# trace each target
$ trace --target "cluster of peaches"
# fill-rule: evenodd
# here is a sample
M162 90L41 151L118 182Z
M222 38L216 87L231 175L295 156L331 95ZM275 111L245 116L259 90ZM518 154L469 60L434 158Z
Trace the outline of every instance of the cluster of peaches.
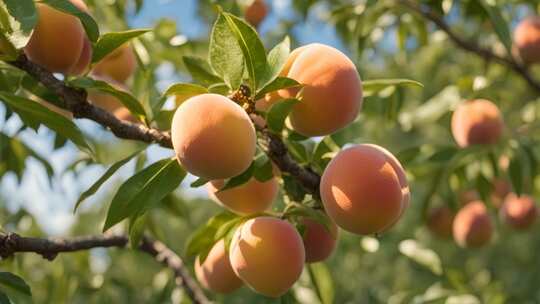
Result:
M436 235L442 238L453 238L460 247L480 247L489 243L493 234L494 227L485 202L480 200L478 193L473 190L469 190L462 193L459 200L460 208L457 213L447 206L440 206L429 211L427 222L428 228ZM453 114L451 122L451 129L455 140L460 147L466 147L479 144L486 145L496 144L502 136L504 125L499 108L490 101L482 99L468 101L460 105ZM511 192L511 186L509 182L503 179L496 179L493 183L493 190L489 199L493 208L498 209L501 220L506 224L515 229L522 230L529 228L535 221L538 214L538 210L532 197L525 195L519 196ZM501 163L501 169L506 169L507 164L502 157Z
M226 245L222 239L214 245L204 262L197 260L195 268L198 279L206 287L215 292L227 293L245 284L263 295L274 297L284 294L300 276L305 263L319 262L329 257L335 247L338 227L356 234L375 234L387 230L397 221L408 206L410 198L408 182L404 170L398 160L384 148L370 144L355 145L341 151L333 158L324 171L320 183L320 196L331 225L326 225L306 217L299 224L304 227L302 236L293 223L283 219L261 214L270 208L278 193L279 183L277 176L263 183L254 178L241 186L220 191L226 180L242 173L251 165L256 152L257 133L254 121L260 127L266 124L262 116L252 117L235 101L217 94L203 94L189 98L179 106L173 117L171 132L174 149L181 165L192 174L210 181L209 194L222 206L239 215L251 217L237 229L227 252ZM355 66L343 53L331 47L320 44L311 44L295 49L290 55L280 74L302 83L302 88L284 89L270 93L256 103L256 108L262 113L283 99L301 96L300 102L294 105L289 117L290 126L295 132L308 137L329 135L355 121L362 102L361 81Z
M53 73L61 73L65 75L81 75L87 73L90 68L93 54L92 45L79 19L72 15L62 12L42 3L36 3L39 18L32 35L24 50L29 59ZM134 72L137 66L136 56L131 47L125 44L114 51L92 66L92 75L95 79L104 81L118 89L127 90L125 83ZM128 120L134 122L136 120L117 98L111 95L90 89L88 98L91 103L110 112L119 119ZM36 98L36 101L71 119L72 114L50 103ZM88 13L88 8L82 0L70 0L79 10Z

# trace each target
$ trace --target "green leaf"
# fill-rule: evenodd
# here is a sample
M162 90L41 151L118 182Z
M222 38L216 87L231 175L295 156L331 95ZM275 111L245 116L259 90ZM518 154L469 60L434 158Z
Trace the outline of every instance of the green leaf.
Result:
M195 188L201 187L202 186L208 183L209 181L205 179L201 178L198 178L198 179L194 181L194 182L190 184L190 187Z
M141 241L144 233L147 221L147 213L143 213L142 215L137 214L135 215L130 217L129 230L129 243L131 248L137 248Z
M128 179L125 183L121 185L114 197L109 208L103 231L107 230L124 219L133 215L144 212L149 209L178 187L187 173L181 168L175 158L165 158L149 166Z
M490 20L499 39L505 47L509 55L512 53L512 39L507 22L506 22L501 13L501 8L492 2L494 1L478 0L488 15Z
M330 272L328 268L325 263L320 263L308 264L308 271L312 282L316 290L318 296L322 304L329 304L334 303L335 292L334 289L334 284Z
M266 53L263 45L255 29L240 18L228 13L222 13L222 15L225 19L237 42L243 54L247 71L251 84L252 91L258 90L260 86L264 84L264 78L267 73L267 68L268 64L266 58Z
M285 77L278 77L273 80L273 81L269 83L259 90L259 91L254 98L254 100L258 100L264 97L266 93L273 92L282 89L290 88L295 87L299 87L302 85L293 79Z
M522 194L523 188L523 173L522 162L520 158L520 153L516 153L516 154L510 161L508 171L509 169L509 176L514 190L518 196Z
M450 146L449 147L445 147L437 151L426 160L429 162L435 162L440 163L440 162L444 163L447 162L455 156L459 151L456 147Z
M89 90L96 90L103 93L111 95L119 99L124 106L130 110L130 112L137 116L142 118L146 117L146 113L142 105L137 99L127 92L122 90L117 89L106 82L98 80L93 79L88 77L80 77L69 81L69 84L75 87L81 88Z
M258 156L254 161L254 166L253 177L259 181L260 182L265 182L273 178L274 175L272 162L268 157L267 155L263 153Z
M92 17L88 14L79 10L76 6L69 1L61 0L42 0L42 2L60 11L70 14L79 18L85 30L88 37L92 42L96 42L100 34L98 25Z
M168 88L164 94L164 96L175 96L176 100L175 100L178 105L191 97L206 93L208 93L207 89L199 85L186 83L177 83L172 85Z
M389 87L398 86L413 86L423 88L423 84L417 81L406 79L378 79L374 80L367 80L362 82L363 93L364 97L368 97L373 95Z
M12 302L10 300L7 295L6 295L0 291L0 304L12 304Z
M255 166L253 162L244 172L239 175L227 180L226 180L224 185L218 192L224 191L232 188L240 186L246 183L252 178Z
M215 243L215 236L219 228L224 224L237 217L237 216L232 213L227 211L224 211L219 214L209 219L204 226L202 226L193 233L189 238L186 244L186 256L193 257L198 255L201 263L203 263L208 253L212 247Z
M292 98L290 99L286 99L278 102L273 105L269 110L266 117L267 125L268 129L269 129L273 132L278 134L282 131L287 117L292 110L294 105L300 101Z
M127 31L117 32L113 32L107 33L101 36L98 40L93 49L92 63L98 62L106 56L127 42L146 33L151 31L151 29L132 29Z
M77 201L73 212L76 212L77 209L84 200L97 192L97 191L117 170L123 166L143 150L139 150L134 153L110 166L106 171L92 186L82 193Z
M238 44L236 39L228 24L224 15L220 14L213 27L210 39L209 52L209 61L211 66L214 70L224 81L231 89L236 89L240 86L244 72L244 60L242 50Z
M443 271L441 261L438 255L432 250L423 246L418 242L412 239L408 239L400 242L399 247L399 251L404 255L421 265L427 267L430 271L436 275L442 275Z
M23 48L28 43L33 29L38 21L38 14L33 0L4 0L0 5L0 21L1 19L0 28L2 29L2 33L9 42L17 49ZM7 12L9 16L4 14Z
M272 82L278 77L287 61L290 53L290 40L288 36L283 39L284 40L275 46L268 54L267 61L267 65L266 72L262 81L261 87L265 87ZM259 93L256 94L259 95Z
M32 100L28 99L4 92L0 92L0 99L21 116L36 122L41 123L70 140L86 152L92 155L92 150L84 138L83 134L79 129L72 121L57 113L50 110L44 106Z
M184 56L183 59L184 64L192 77L196 82L205 86L209 86L218 83L222 83L223 79L214 74L211 67L205 60L201 58L188 56Z
M28 296L32 296L31 290L30 288L24 280L20 277L12 273L8 272L0 272L0 286L3 286L11 289Z

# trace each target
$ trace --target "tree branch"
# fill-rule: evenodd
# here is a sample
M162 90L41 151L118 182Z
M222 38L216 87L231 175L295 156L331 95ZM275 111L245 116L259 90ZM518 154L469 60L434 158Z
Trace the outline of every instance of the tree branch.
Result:
M468 41L453 32L449 25L444 21L443 17L438 14L427 7L421 5L414 1L408 0L398 0L398 3L412 10L426 19L434 23L438 28L446 33L450 39L459 47L467 51L474 53L488 61L494 61L511 69L519 75L536 91L540 93L540 82L533 78L526 66L518 62L512 57L507 57L496 54L491 49L483 48L472 41Z
M0 257L4 259L17 253L26 252L32 252L41 255L46 259L51 261L60 253L80 251L101 247L103 248L114 247L124 248L128 242L128 237L122 235L98 236L88 236L69 239L63 239L59 238L53 239L22 237L14 233L10 233L0 235ZM191 276L184 264L181 258L161 242L144 237L138 249L154 257L154 259L173 271L176 279L176 284L185 290L193 303L203 304L210 303L201 289Z
M42 67L32 62L22 53L15 61L8 63L26 72L35 79L64 100L67 109L72 112L75 118L86 118L94 121L107 128L119 138L143 141L149 143L156 143L168 148L172 148L172 141L169 133L165 132L139 124L117 119L114 115L98 107L94 106L87 101L87 93L84 89L79 89L68 86L65 82L58 79L51 73ZM291 158L289 154L286 146L279 137L271 133L267 129L263 129L262 136L262 141L266 143L265 147L265 151L282 172L286 172L298 180L303 187L311 194L315 197L319 197L319 184L320 176L308 168L302 167Z

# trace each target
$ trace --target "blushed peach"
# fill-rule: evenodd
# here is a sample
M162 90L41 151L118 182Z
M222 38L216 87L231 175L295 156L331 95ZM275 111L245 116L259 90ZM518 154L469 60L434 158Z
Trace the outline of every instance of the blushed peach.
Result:
M208 192L219 204L233 212L242 215L247 215L266 211L276 199L279 189L278 181L274 178L264 182L261 182L254 178L252 178L246 183L240 186L219 192L218 192L224 185L224 180L215 180L208 183Z
M500 209L500 215L503 221L508 225L515 229L522 230L530 228L534 223L538 215L538 210L534 201L532 197L525 195L519 196L519 197L514 194L508 195Z
M295 131L306 136L322 136L331 134L346 126L355 119L360 109L362 101L362 92L361 81L354 63L344 54L338 50L329 46L314 43L300 48L292 52L281 74L297 81L303 85L301 102L295 105L289 117L292 126ZM293 88L279 91L280 96L284 98L291 98L296 96L301 88Z
M536 16L531 16L521 21L516 28L514 32L514 45L518 53L520 58L526 63L536 63L540 62L540 17Z
M338 235L338 229L335 223L330 220L330 228L312 219L304 218L301 223L304 225L305 229L302 237L304 243L306 259L306 263L314 263L326 260L333 252L336 246Z
M179 161L188 172L208 180L225 179L233 177L242 173L249 167L256 152L256 138L255 129L248 115L243 108L226 97L215 94L202 94L190 98L179 106L174 115L171 130L173 146Z
M231 266L228 253L226 250L224 240L222 239L213 246L202 264L200 262L200 257L198 256L195 263L195 272L197 279L203 287L212 291L213 292L226 294L234 291L243 285L242 281L235 274Z
M86 37L85 37L83 42L83 46L81 54L78 60L74 66L70 70L69 74L76 75L81 75L88 71L91 61L93 52L92 50L92 46L90 40Z
M264 0L253 0L246 8L244 15L246 21L255 27L258 27L260 23L264 20L268 13L268 7Z
M137 67L137 60L135 54L133 50L129 44L124 44L105 57L96 64L93 69L93 73L97 75L109 77L117 81L122 83L126 81L135 71Z
M428 215L427 222L427 226L432 233L439 237L444 239L448 239L452 238L453 228L453 222L455 214L451 209L446 206L441 206L436 208L431 209Z
M369 145L356 145L339 152L328 165L321 178L320 189L321 198L328 215L338 226L350 232L358 234L369 234L381 232L398 219L402 211L404 199L404 195L398 174L386 154L379 149Z
M489 243L493 233L493 226L492 221L483 202L479 201L474 201L469 203L461 209L459 210L454 219L453 226L453 233L454 239L459 246L469 248L481 247Z
M497 106L490 101L483 99L477 99L468 101L459 105L452 116L451 125L451 129L455 140L460 147L466 147L472 145L481 144L485 145L497 143L502 135L504 125L501 114Z
M258 217L246 221L235 233L229 251L230 259L233 270L243 281L247 285L255 291L269 297L278 297L286 293L299 278L304 267L305 255L302 239L293 225L283 220L270 217Z

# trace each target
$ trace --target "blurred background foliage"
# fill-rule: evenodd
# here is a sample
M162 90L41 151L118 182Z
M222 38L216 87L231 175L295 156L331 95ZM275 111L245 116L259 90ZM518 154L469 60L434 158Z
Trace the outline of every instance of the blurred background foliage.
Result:
M476 189L484 198L491 190L489 181L499 178L510 180L514 187L539 198L540 182L536 175L538 154L540 97L520 76L505 67L460 49L432 23L395 1L357 1L277 0L268 2L272 10L260 27L261 38L268 49L289 35L294 47L317 41L332 45L347 53L356 64L363 80L386 78L408 78L424 83L424 89L391 86L368 93L360 116L350 127L331 136L337 144L371 142L388 148L402 161L412 182L412 204L397 226L380 236L360 237L342 232L337 250L325 264L332 277L334 303L540 303L540 258L540 234L537 223L529 232L517 233L500 224L495 210L491 210L497 222L496 235L490 246L474 250L459 249L452 241L438 240L425 228L425 215L431 206L447 204L455 209L458 195L467 189ZM154 146L129 163L73 216L72 209L79 194L95 181L107 166L141 148L138 144L117 139L97 125L87 121L77 122L97 147L98 162L93 162L64 139L43 128L36 133L25 128L18 117L2 106L0 110L0 222L4 230L30 236L100 234L108 205L117 187L138 168L172 152ZM17 273L31 286L34 303L185 303L189 301L175 285L171 273L140 252L118 249L97 249L81 253L60 255L51 263L36 255L22 254L1 262L0 269ZM173 82L191 81L183 56L207 57L209 30L216 16L215 4L241 17L247 1L121 0L100 1L86 0L102 32L148 27L154 30L134 41L137 56L145 68L140 68L130 84L131 92L141 100L154 100ZM443 16L456 34L503 55L506 51L485 5L495 8L511 31L524 16L540 14L539 1L497 0L460 0L426 1L416 2ZM185 243L190 234L221 208L207 199L204 188L190 189L190 179L183 182L182 187L147 214L147 231L181 254L185 253ZM458 150L450 133L450 113L462 100L482 97L494 101L500 108L507 126L504 139L495 147ZM216 301L226 303L274 303L243 288L227 297L215 296ZM295 299L302 303L319 303L306 274L294 288ZM317 141L289 142L298 160L305 162ZM8 89L11 80L0 70L0 88ZM510 159L511 173L497 162L501 157ZM540 67L533 67L530 72L540 80ZM17 300L25 304L29 299L15 294ZM185 261L191 266L194 258Z

